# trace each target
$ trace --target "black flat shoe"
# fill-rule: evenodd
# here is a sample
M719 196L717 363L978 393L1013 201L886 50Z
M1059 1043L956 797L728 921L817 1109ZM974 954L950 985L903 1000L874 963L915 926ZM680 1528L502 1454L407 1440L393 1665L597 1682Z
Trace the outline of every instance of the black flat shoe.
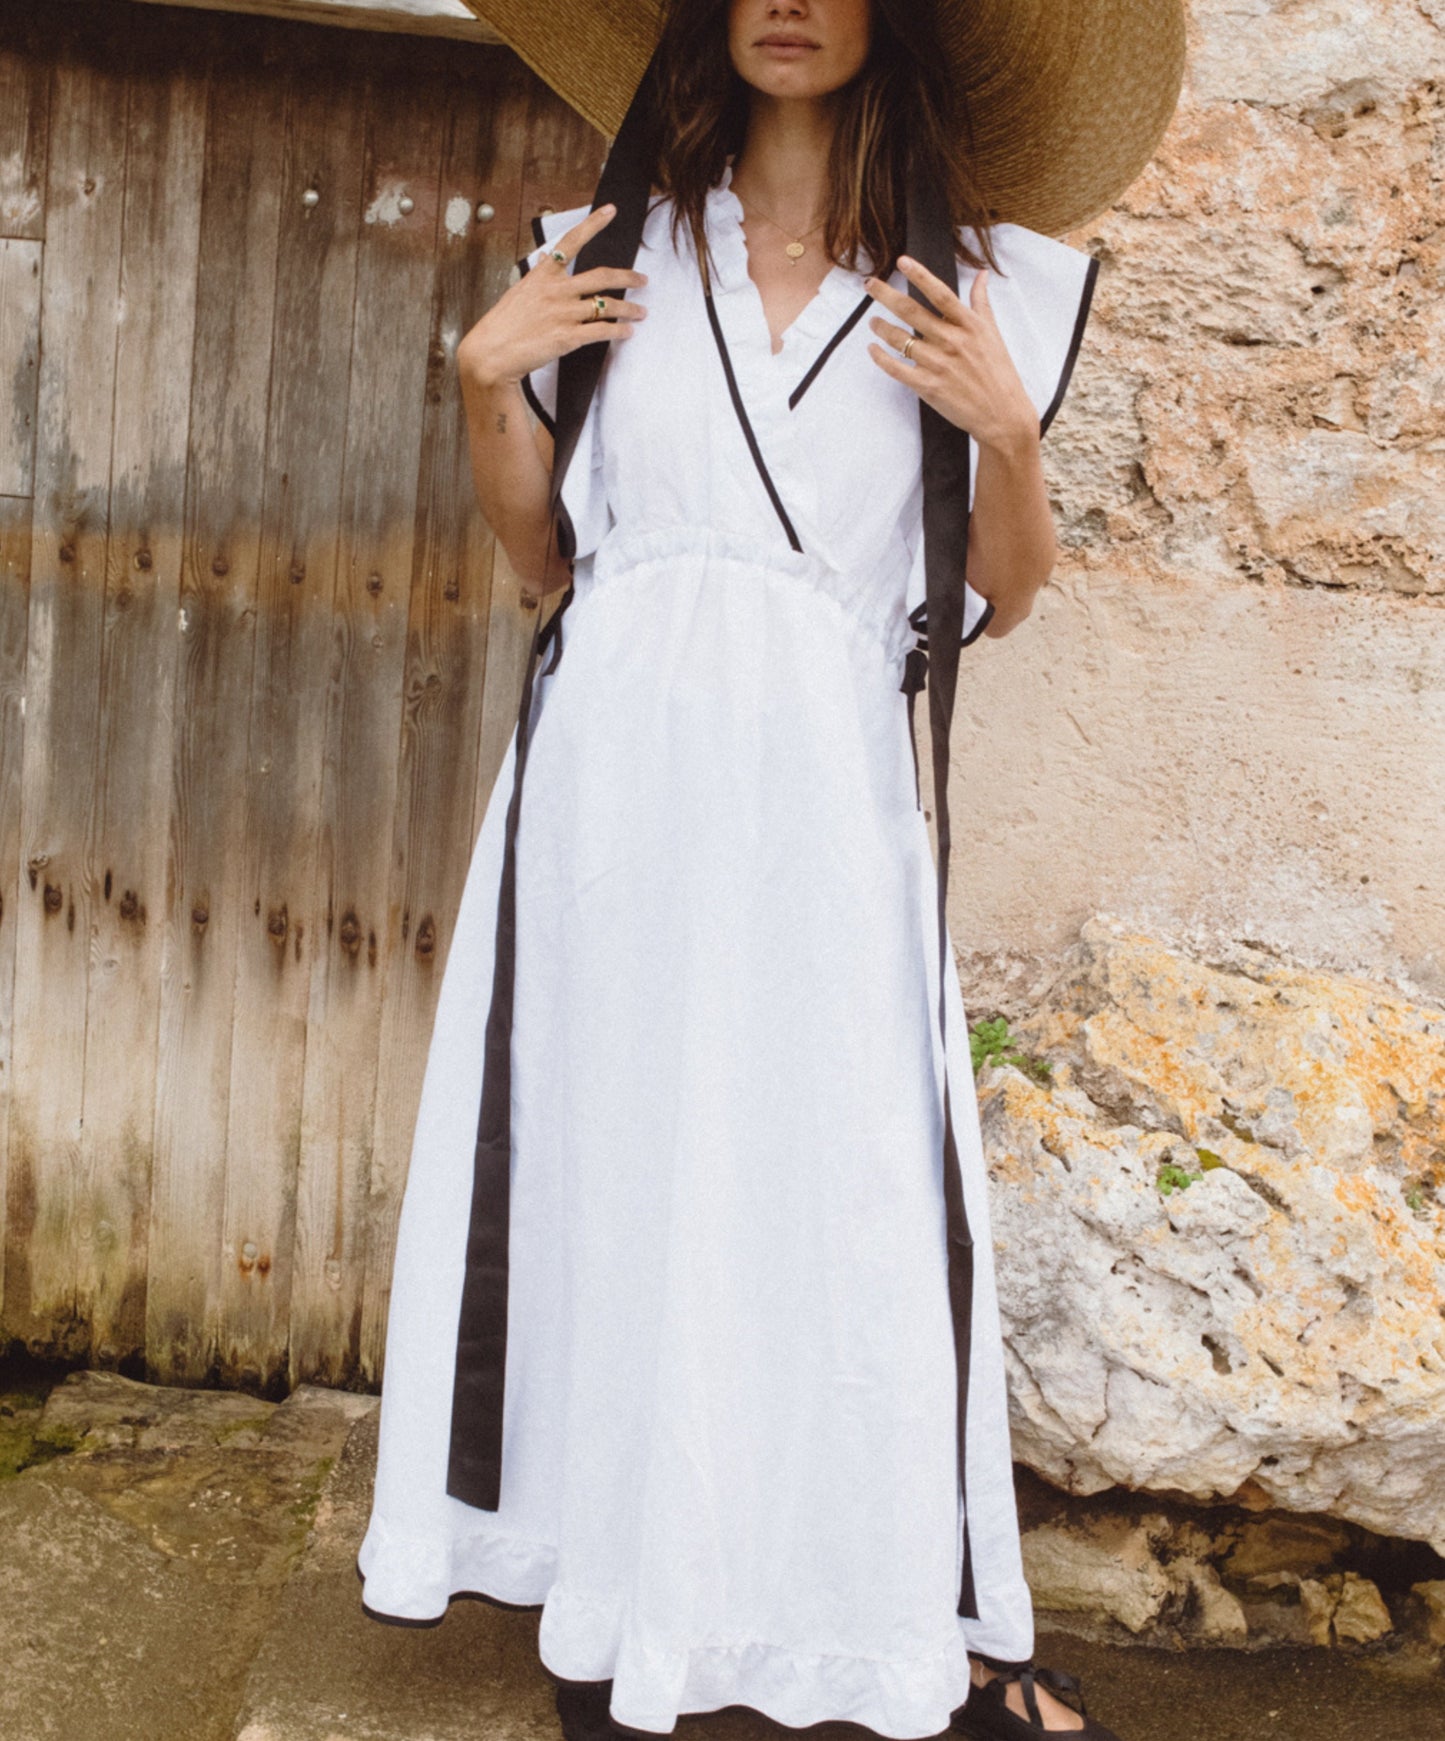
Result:
M999 1668L991 1679L981 1684L972 1683L965 1704L952 1714L950 1728L977 1741L1036 1741L1044 1734L1061 1737L1061 1741L1120 1741L1115 1732L1088 1716L1078 1678L1063 1671L1028 1663ZM1047 1729L1035 1692L1035 1681L1059 1696L1085 1719L1080 1729ZM1004 1703L1008 1684L1019 1680L1029 1720L1020 1717Z
M554 1684L555 1700L563 1741L630 1741L649 1733L618 1724L610 1715L611 1680L591 1681L566 1681L548 1673Z

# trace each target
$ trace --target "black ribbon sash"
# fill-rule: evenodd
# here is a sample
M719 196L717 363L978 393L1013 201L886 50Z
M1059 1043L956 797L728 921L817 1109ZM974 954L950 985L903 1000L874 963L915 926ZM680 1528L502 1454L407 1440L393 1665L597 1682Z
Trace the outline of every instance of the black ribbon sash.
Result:
M447 1494L482 1510L500 1508L507 1332L511 1150L511 1047L516 945L516 843L538 654L554 639L553 670L562 650L561 618L573 595L570 586L545 626L534 629L520 704L497 916L494 976L484 1044L484 1071L456 1353ZM919 644L907 657L902 685L912 722L912 699L927 677L937 843L938 1022L944 1036L949 948L945 910L951 840L947 790L950 733L965 612L965 577L969 523L970 436L920 401L926 594ZM945 1051L943 1098L943 1168L948 1284L957 1377L957 1455L963 1518L962 1572L957 1614L979 1619L967 1503L966 1424L971 1356L974 1255L955 1140ZM655 159L650 68L641 81L603 168L591 208L614 202L618 213L578 253L574 270L631 268L641 240ZM609 349L599 342L569 351L560 359L550 499L560 553L573 558L577 538L560 491ZM917 183L909 188L907 251L947 283L957 283L955 234L936 190ZM773 490L774 507L796 548L798 540ZM932 307L915 285L911 296Z

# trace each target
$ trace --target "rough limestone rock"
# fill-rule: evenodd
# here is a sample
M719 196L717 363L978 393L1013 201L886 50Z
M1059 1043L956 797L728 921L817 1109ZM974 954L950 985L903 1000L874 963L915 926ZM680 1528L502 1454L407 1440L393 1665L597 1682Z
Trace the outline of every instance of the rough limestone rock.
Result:
M1111 1486L1338 1516L1382 1534L1445 1543L1445 1012L1415 1006L1374 984L1290 968L1244 945L1211 965L1095 919L1048 998L1016 1031L1020 1045L1055 1065L1048 1088L1013 1066L985 1065L979 1083L1012 1397L1015 1456L1070 1493L1093 1494Z
M1107 1639L1112 1622L1145 1643L1160 1642L1238 1646L1252 1633L1243 1603L1223 1582L1214 1560L1224 1543L1199 1526L1177 1529L1165 1514L1147 1513L1138 1517L1103 1515L1048 1523L1025 1532L1022 1544L1025 1569L1036 1609L1056 1622L1061 1615L1082 1623L1086 1634ZM1278 1629L1263 1628L1253 1642L1278 1642Z

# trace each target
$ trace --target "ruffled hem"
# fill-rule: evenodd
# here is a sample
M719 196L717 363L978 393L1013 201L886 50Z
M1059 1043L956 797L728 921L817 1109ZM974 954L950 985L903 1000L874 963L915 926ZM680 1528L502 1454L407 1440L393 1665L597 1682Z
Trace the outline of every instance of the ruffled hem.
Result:
M493 1523L482 1524L473 1534L460 1529L443 1537L403 1537L392 1533L374 1513L356 1560L364 1582L363 1606L376 1617L419 1624L440 1621L455 1598L479 1594L516 1606L541 1607L556 1578L556 1547L524 1538L499 1535Z
M759 1640L737 1640L670 1651L627 1634L619 1602L589 1597L556 1581L556 1550L547 1544L483 1532L442 1542L397 1539L374 1518L358 1555L366 1610L377 1618L412 1624L435 1623L457 1596L481 1596L515 1606L541 1608L537 1651L542 1665L561 1679L612 1681L611 1715L619 1723L648 1733L673 1734L678 1716L742 1705L791 1728L831 1721L852 1721L894 1741L920 1741L941 1734L969 1691L969 1657L961 1626L934 1652L905 1657L807 1653Z

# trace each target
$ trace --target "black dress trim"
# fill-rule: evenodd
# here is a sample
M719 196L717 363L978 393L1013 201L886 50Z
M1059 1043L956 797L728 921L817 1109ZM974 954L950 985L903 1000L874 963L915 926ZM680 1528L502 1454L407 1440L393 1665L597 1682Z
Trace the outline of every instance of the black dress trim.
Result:
M995 602L986 599L984 610L971 630L960 638L960 647L967 647L982 635L995 613ZM926 600L919 603L909 615L909 621L919 638L919 647L926 652L927 638Z
M971 630L963 636L960 642L960 647L968 647L983 633L995 612L995 606L994 601L988 600L977 622Z
M1040 435L1046 432L1061 404L1070 380L1080 348L1100 267L1098 256L1090 256L1069 347L1053 396L1040 421Z
M760 477L793 549L801 553L803 548L771 477L746 411L736 380L726 342L711 293L705 291L704 295L709 320L721 360L734 409Z
M834 350L861 319L873 302L873 298L866 293L830 339L801 381L789 396L789 409L794 409L801 398L826 363Z
M533 214L531 221L531 227L536 247L545 246L547 242L541 214Z

